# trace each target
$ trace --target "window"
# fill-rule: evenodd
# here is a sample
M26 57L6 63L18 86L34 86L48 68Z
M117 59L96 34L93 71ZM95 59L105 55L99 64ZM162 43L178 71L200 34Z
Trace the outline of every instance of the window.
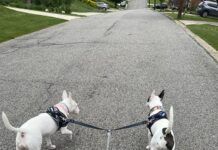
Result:
M208 6L215 8L217 8L217 4L214 4L208 3Z

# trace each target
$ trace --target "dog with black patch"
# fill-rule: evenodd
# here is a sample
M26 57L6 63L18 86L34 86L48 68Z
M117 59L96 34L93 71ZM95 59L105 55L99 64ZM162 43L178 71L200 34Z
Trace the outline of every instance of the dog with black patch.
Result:
M172 130L173 124L173 108L171 105L169 113L169 119L168 117L165 111L164 111L162 102L164 95L164 89L159 95L155 95L155 91L153 91L147 101L147 107L148 105L150 111L148 117L148 122L147 126L148 130L148 135L149 143L146 149L151 150L164 150L162 149L169 150L175 150L175 138Z

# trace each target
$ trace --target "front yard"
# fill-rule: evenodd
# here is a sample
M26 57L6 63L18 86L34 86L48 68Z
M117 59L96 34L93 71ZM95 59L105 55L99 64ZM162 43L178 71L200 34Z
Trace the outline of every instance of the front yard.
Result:
M190 14L185 14L185 16L184 14L180 20L186 20L201 21L216 22L218 22L218 18L217 17L213 17L207 16L209 17L204 18L198 15ZM165 12L165 16L166 15L173 19L177 20L177 16L178 12Z
M36 31L53 25L65 22L65 20L58 19L49 17L40 16L27 14L18 12L11 10L8 9L0 5L0 32L1 30L0 38L0 42L2 42L7 40L12 39L21 35L22 35Z
M194 33L203 39L212 46L218 51L218 26L216 26L204 24L205 25L188 25L187 27Z
M177 19L177 12L164 12L165 15L174 20L179 20L183 23L185 19L186 20L193 21L193 24L191 25L183 24L189 29L195 34L197 35L209 44L215 49L218 51L218 22L218 18L214 17L208 17L204 18L197 15L189 14L185 14L181 19ZM213 25L211 25L210 26L210 22L212 24L212 21L213 23ZM214 25L214 24L217 24L217 26ZM202 24L200 23L203 22Z

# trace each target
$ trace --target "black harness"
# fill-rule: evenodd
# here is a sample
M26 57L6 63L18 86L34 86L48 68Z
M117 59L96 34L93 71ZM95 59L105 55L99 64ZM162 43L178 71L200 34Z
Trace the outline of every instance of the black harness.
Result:
M166 112L162 111L161 111L149 117L148 118L148 122L147 127L150 131L152 137L153 135L151 131L151 128L154 123L159 120L163 119L167 119L167 115Z
M52 106L53 107L49 107L46 112L47 113L50 115L57 125L58 126L58 130L62 127L66 127L69 122L67 117L56 107Z

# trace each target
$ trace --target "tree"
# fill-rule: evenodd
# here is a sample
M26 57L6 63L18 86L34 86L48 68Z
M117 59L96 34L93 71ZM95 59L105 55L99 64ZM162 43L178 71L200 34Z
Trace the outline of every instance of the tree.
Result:
M166 1L164 0L159 0L160 4L164 3Z
M178 13L178 14L177 18L180 19L181 19L183 10L184 10L184 4L185 0L179 0Z

